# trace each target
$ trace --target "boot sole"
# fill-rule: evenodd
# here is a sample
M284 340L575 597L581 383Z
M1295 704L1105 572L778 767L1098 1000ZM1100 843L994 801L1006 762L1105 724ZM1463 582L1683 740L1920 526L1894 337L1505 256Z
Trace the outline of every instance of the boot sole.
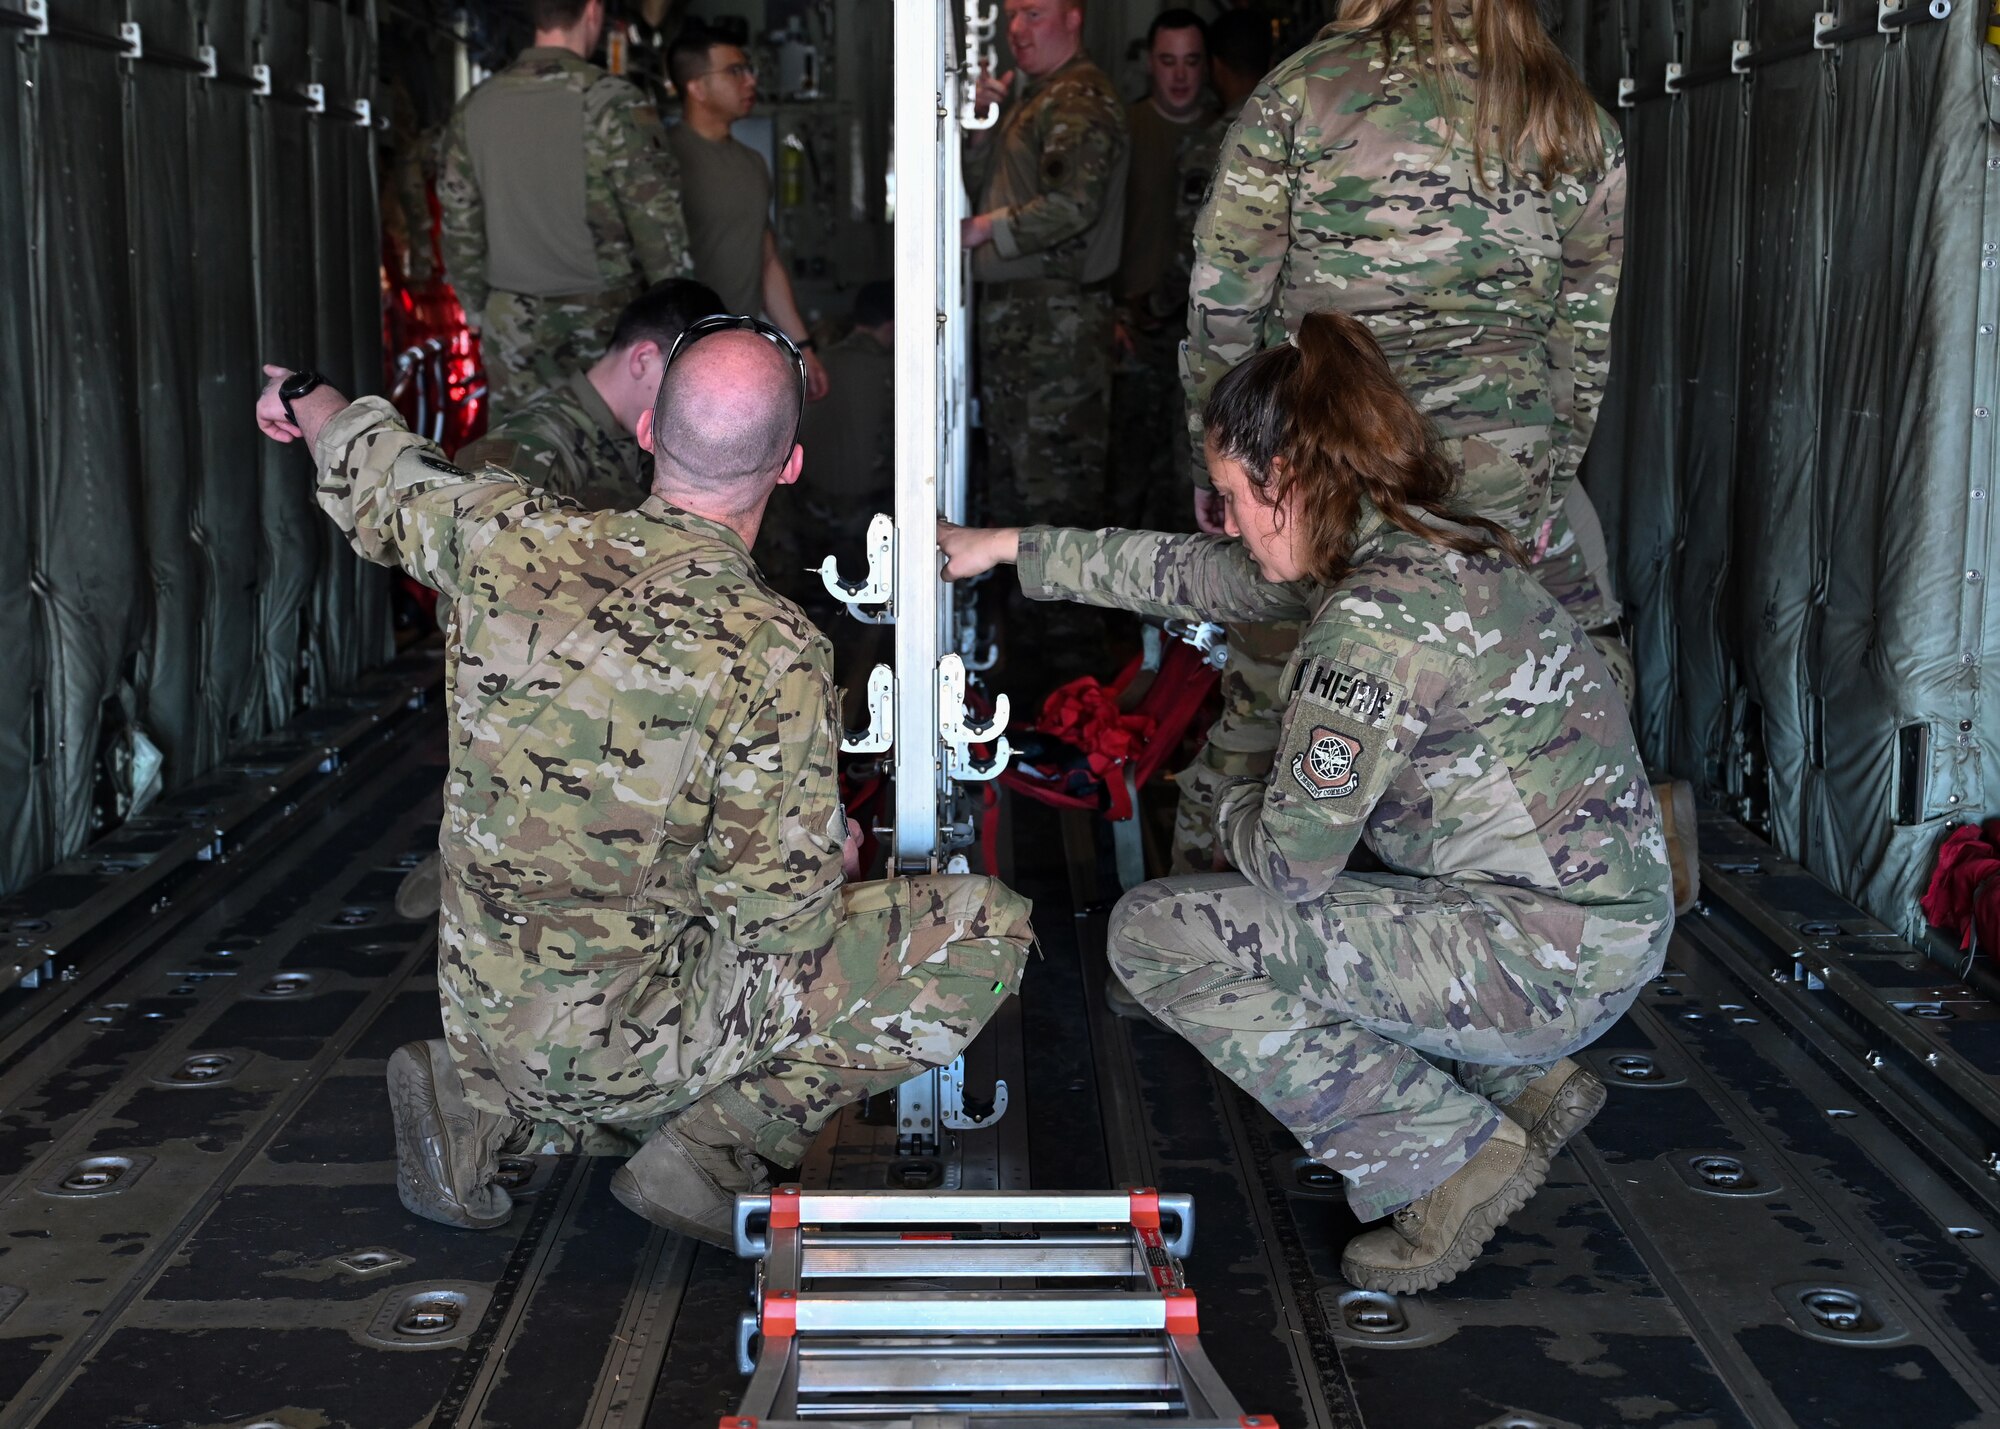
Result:
M1530 1144L1545 1158L1551 1159L1598 1115L1608 1102L1608 1090L1602 1082L1589 1072L1580 1070L1567 1080L1543 1117L1529 1133Z
M1349 1284L1358 1289L1397 1294L1419 1293L1446 1284L1472 1265L1496 1231L1533 1196L1543 1183L1548 1169L1547 1158L1531 1147L1527 1160L1487 1201L1472 1209L1446 1252L1428 1266L1402 1271L1390 1271L1354 1266L1343 1257L1342 1271Z
M624 1207L642 1219L720 1249L734 1251L733 1230L725 1234L649 1200L640 1189L634 1176L622 1166L611 1178L609 1189L612 1196Z
M399 1047L389 1060L387 1072L388 1092L395 1123L397 1151L397 1192L402 1205L414 1215L456 1228L483 1230L503 1225L511 1216L511 1205L507 1214L491 1219L472 1216L456 1203L433 1190L426 1159L415 1148L426 1139L426 1124L440 1142L445 1139L428 1052L421 1043Z

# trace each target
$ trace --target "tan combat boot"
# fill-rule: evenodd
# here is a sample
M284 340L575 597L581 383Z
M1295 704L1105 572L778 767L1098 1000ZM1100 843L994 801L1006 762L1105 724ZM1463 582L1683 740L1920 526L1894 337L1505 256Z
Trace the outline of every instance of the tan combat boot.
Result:
M1342 1253L1342 1274L1358 1289L1404 1294L1428 1290L1449 1281L1468 1268L1497 1229L1532 1196L1546 1175L1549 1160L1531 1146L1526 1132L1504 1117L1495 1132L1474 1156L1444 1182L1393 1214L1387 1226L1355 1236Z
M770 1179L761 1158L739 1144L701 1102L662 1125L611 1179L610 1191L621 1204L642 1218L727 1250L734 1247L734 1195L769 1189Z
M485 1230L505 1223L512 1211L510 1194L495 1181L502 1144L517 1127L511 1120L480 1112L467 1104L444 1039L408 1042L391 1055L386 1072L396 1138L399 1198L410 1212L450 1226Z
M1699 866L1697 813L1691 784L1683 780L1664 780L1653 783L1652 789L1661 814L1669 864L1672 872L1674 906L1677 915L1684 915L1692 909L1699 895Z
M1550 1159L1594 1118L1607 1102L1608 1092L1602 1081L1570 1058L1563 1058L1500 1109L1527 1133L1533 1150Z
M395 894L394 907L398 917L408 921L423 921L437 918L440 909L441 895L441 855L434 850L426 859L405 875Z

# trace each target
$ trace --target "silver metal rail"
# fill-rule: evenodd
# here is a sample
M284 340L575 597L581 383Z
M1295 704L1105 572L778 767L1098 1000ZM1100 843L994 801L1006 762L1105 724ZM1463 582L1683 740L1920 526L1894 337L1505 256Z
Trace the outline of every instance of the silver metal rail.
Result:
M807 1192L788 1186L768 1195L737 1197L735 1235L738 1254L759 1260L757 1309L739 1322L739 1361L750 1382L737 1415L722 1420L723 1429L782 1429L923 1423L927 1429L979 1429L996 1425L1107 1429L1168 1416L1187 1429L1277 1429L1275 1420L1242 1412L1199 1345L1198 1309L1179 1262L1193 1245L1193 1199L1144 1190L1098 1193Z

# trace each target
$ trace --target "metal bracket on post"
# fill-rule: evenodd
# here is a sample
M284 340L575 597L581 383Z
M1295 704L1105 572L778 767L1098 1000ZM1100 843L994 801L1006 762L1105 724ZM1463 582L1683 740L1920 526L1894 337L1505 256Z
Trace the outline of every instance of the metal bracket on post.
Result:
M1636 103L1637 80L1631 77L1622 77L1618 80L1617 91L1617 103L1619 108L1634 108Z
M1836 43L1832 37L1834 32L1838 27L1838 14L1833 11L1822 11L1814 13L1813 44L1816 50L1832 50L1836 48Z
M317 115L324 115L327 111L326 98L324 86L318 83L308 83L303 90L308 112Z
M357 126L365 128L372 128L373 124L372 103L368 98L358 98L353 103Z
M1750 72L1749 60L1752 53L1752 42L1747 39L1739 39L1732 42L1730 67L1733 74L1744 75Z
M964 1060L962 1056L938 1071L938 1120L943 1128L954 1130L984 1129L997 1123L1007 1111L1009 1098L1007 1083L1003 1080L995 1080L991 1110L987 1115L977 1117L966 1114L964 1102Z
M876 513L871 519L865 538L866 572L861 581L852 583L841 576L837 557L829 554L816 570L830 595L846 604L853 615L867 623L888 623L887 619L865 615L857 607L863 605L888 605L892 598L896 531L894 519L886 513Z
M940 658L937 673L939 738L946 747L946 772L951 779L962 781L986 781L996 778L1012 757L1013 750L1003 736L1011 714L1009 699L1004 693L996 698L993 717L982 725L970 720L966 704L967 678L963 659L954 652ZM971 757L970 746L975 743L992 744L993 755L982 762Z
M1878 0L1877 27L1879 33L1890 34L1898 27L1890 22L1900 17L1905 7L1905 0Z
M200 77L210 82L219 78L219 68L216 49L213 45L203 44L197 50Z
M962 128L969 131L988 130L998 122L1000 106L993 104L985 118L980 118L975 97L978 77L982 70L991 72L998 62L994 42L1000 10L998 5L982 9L976 0L967 0L965 16L965 50L964 67L960 76L961 98L959 121Z
M119 23L118 32L121 48L120 58L136 61L143 59L143 43L141 26L136 22L127 21Z
M30 22L23 33L30 37L46 37L50 34L48 5L47 0L24 0L24 12Z
M270 98L273 93L271 69L268 64L258 63L251 66L252 92L257 97Z
M1685 68L1681 62L1670 62L1666 65L1663 83L1664 92L1670 95L1678 95L1681 91L1681 86Z
M868 723L860 733L843 732L840 747L843 753L860 754L880 753L889 749L893 742L893 718L894 678L889 666L877 664L869 673L866 688Z
M903 1156L935 1155L940 1145L937 1111L940 1095L940 1069L931 1068L897 1087L897 1150Z

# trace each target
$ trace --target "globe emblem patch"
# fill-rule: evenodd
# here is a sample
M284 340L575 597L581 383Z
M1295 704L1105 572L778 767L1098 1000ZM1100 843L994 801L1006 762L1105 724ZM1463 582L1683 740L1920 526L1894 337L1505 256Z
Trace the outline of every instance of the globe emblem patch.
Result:
M1359 761L1364 749L1359 740L1320 725L1312 729L1306 749L1294 757L1291 767L1296 781L1313 799L1336 798L1351 795L1359 785Z

